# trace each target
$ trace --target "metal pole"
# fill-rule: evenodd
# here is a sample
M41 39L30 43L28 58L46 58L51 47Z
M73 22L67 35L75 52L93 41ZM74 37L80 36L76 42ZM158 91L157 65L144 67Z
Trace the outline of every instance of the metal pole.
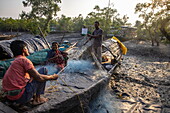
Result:
M109 0L108 7L109 9L110 5L110 0Z

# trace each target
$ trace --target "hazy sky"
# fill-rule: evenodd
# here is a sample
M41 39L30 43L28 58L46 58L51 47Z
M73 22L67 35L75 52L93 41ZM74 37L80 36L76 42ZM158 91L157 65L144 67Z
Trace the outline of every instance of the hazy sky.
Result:
M68 17L76 17L80 14L82 14L84 18L85 17L86 17L88 13L92 12L95 5L99 5L100 8L103 8L108 6L108 4L109 0L62 0L62 1L61 5L60 3L61 11L57 13L59 17L62 14L66 15ZM133 24L134 24L136 20L139 20L138 15L134 14L134 9L137 3L139 3L148 1L150 0L110 0L110 3L114 4L114 6L113 8L117 9L120 16L127 15L129 18L129 22ZM24 0L0 0L0 17L7 17L18 18L22 11L22 10L27 11L31 10L29 9L31 8L24 8L22 4L22 1Z

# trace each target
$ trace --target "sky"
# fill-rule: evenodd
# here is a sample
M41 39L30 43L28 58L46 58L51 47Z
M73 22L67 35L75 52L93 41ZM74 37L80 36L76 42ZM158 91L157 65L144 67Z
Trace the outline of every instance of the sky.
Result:
M92 12L95 5L97 5L101 8L107 7L109 2L109 0L62 0L62 3L60 4L59 5L61 9L61 11L56 14L60 17L62 13L63 14L68 17L76 17L80 14L82 14L84 18L85 17L86 17L88 13ZM135 24L136 19L137 20L141 20L138 16L137 14L134 14L135 10L135 7L137 3L147 2L148 1L149 3L149 0L110 0L110 4L115 4L113 5L115 6L109 5L113 7L111 8L117 9L117 10L120 15L120 17L123 17L123 15L127 15L129 18L128 22ZM19 13L20 15L22 11L27 11L27 12L31 10L31 8L27 8L23 7L22 2L24 0L0 0L0 17L6 17L19 18Z

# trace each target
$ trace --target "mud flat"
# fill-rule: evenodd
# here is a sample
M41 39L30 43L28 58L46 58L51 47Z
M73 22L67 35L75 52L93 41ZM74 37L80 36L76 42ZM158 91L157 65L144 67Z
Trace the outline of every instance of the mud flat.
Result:
M169 51L170 45L165 45L161 44L160 47L154 46L153 48L150 43L141 41L140 42L134 41L128 41L123 43L128 47L128 53L124 57L121 68L119 68L116 74L111 77L110 85L111 89L109 93L115 98L114 101L117 110L124 113L133 113L131 112L139 113L143 112L144 113L158 113L160 112L165 113L169 113L170 109L170 49ZM51 98L48 102L37 107L28 111L30 112L57 112L56 109L58 109L58 112L71 112L67 109L73 108L72 111L76 113L76 111L81 112L81 106L80 102L82 102L83 108L88 111L88 107L87 103L88 103L90 99L96 96L95 94L99 92L103 85L107 85L109 78L104 73L98 76L94 76L95 70L91 73L74 73L71 75L65 74L61 75L62 79L69 77L71 79L65 79L65 80L69 87L72 87L76 93L72 92L62 81L51 83L53 84L57 84L57 87L52 89L54 91L50 93L50 90L47 90L46 96L48 96ZM48 43L52 43L52 41L61 41L62 35L59 36L54 34L47 36ZM79 37L79 34L74 34L72 35L65 35L66 39L74 42L84 37ZM24 37L29 37L31 35L25 35ZM79 100L77 95L81 96ZM81 84L78 86L75 84ZM63 107L60 105L66 105ZM73 81L76 79L78 81Z
M121 66L118 71L111 79L110 85L112 89L110 94L115 95L115 93L118 100L117 100L120 106L121 112L125 113L133 113L131 112L140 113L169 113L170 111L170 49L170 45L165 45L161 44L160 47L154 46L152 47L150 43L141 41L142 42L132 41L127 41L129 42L124 42L128 49L128 53L124 57L124 59Z

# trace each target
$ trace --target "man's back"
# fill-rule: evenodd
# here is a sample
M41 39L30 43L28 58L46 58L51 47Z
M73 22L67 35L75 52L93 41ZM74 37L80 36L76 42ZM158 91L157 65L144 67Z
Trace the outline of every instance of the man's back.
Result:
M2 84L3 88L3 90L8 91L20 89L23 89L26 85L30 78L30 76L27 72L27 70L31 69L35 68L34 67L31 61L25 57L23 56L18 56L12 63L10 67L8 69L4 76ZM13 100L14 99L17 99L21 96L19 95L15 97L10 98Z

